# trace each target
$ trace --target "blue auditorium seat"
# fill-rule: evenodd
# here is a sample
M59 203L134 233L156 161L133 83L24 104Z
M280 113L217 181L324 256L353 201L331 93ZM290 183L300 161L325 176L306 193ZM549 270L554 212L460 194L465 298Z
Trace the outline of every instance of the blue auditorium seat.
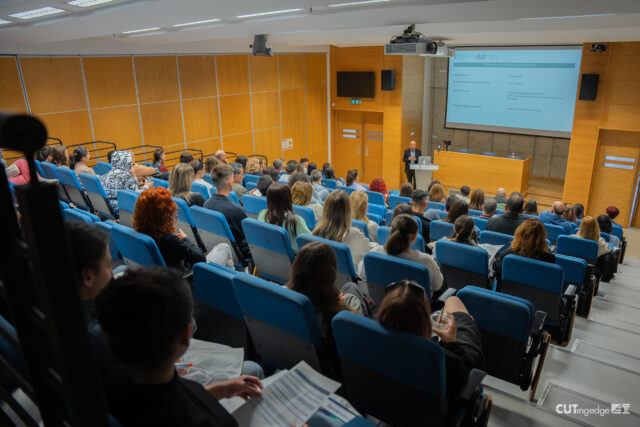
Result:
M302 218L305 222L309 230L313 230L316 225L316 220L314 212L312 209L306 206L300 206L294 204L293 209L294 213Z
M381 225L384 217L376 214L370 213L365 214L367 215L368 219L378 224L379 225Z
M93 210L91 203L86 196L83 188L75 172L65 167L60 167L56 169L59 179L71 201L75 206L88 211Z
M93 207L98 214L106 218L113 219L118 219L118 215L109 204L107 195L100 180L97 176L85 173L80 173L79 178Z
M252 183L257 184L258 179L259 181L260 176L256 175L249 174L245 174L244 176L244 180L245 188L248 183Z
M150 179L155 187L163 187L168 189L169 187L169 182L166 180L151 177Z
M389 226L391 225L393 217L393 210L390 209L386 211L384 216L385 220L385 223Z
M472 216L473 217L478 217L482 215L482 211L481 210L469 209L468 210L468 215Z
M191 242L199 247L205 252L205 248L199 235L198 230L192 217L187 202L180 198L172 197L173 200L176 204L178 217L176 226L185 233Z
M307 244L314 242L320 242L329 245L335 254L337 262L337 267L336 286L339 290L345 282L357 282L358 278L351 254L350 248L346 244L306 234L302 234L295 238L300 249Z
M120 252L128 267L148 267L152 266L167 267L154 240L150 236L137 232L130 228L117 224L112 224L111 233Z
M352 220L352 226L358 229L369 239L370 239L370 237L367 223L364 222L359 220L353 219Z
M248 182L245 187L249 192L257 188L257 183L255 182Z
M333 179L322 178L322 185L332 190L336 188L338 185L337 181Z
M214 186L215 189L215 185L212 179L210 174L204 174L203 179L205 181L210 184ZM214 193L215 195L215 192Z
M446 205L443 203L427 201L427 209L432 209L444 211L446 209Z
M432 241L440 240L445 237L452 237L454 229L454 224L449 223L442 221L432 221L430 224L430 237Z
M379 304L384 297L386 286L402 280L408 280L413 281L425 288L428 299L431 299L431 292L429 272L424 265L397 257L375 252L370 252L363 257L367 285L369 290L369 295L372 300Z
M444 239L436 241L435 250L435 254L436 260L440 266L445 282L448 288L462 289L466 286L471 285L489 289L489 255L484 249Z
M140 194L141 193L129 190L117 190L117 198L119 210L119 223L130 228L133 228L132 219L136 202Z
M491 152L485 151L487 152L482 152L482 155L495 157L496 155L496 153L495 152Z
M221 243L227 243L231 248L234 264L237 268L241 268L247 264L249 260L244 260L226 219L222 213L198 206L190 206L189 211L196 227L197 227L199 236L205 248L205 252L209 252L217 245Z
M371 213L377 215L381 217L385 217L387 210L383 205L381 205L369 203L367 209L367 213Z
M111 232L112 227L117 224L112 222L106 221L102 221L95 224L99 227L109 235L109 248L112 260L112 267L114 267L114 263L118 265L126 264L120 253L112 233Z
M110 163L109 163L98 161L94 167L93 165L93 169L96 174L100 176L104 175L112 170L112 167Z
M355 192L355 188L347 187L342 185L338 185L337 184L336 189L345 191L346 193L350 195L354 190Z
M483 244L502 245L510 245L513 240L514 236L502 233L485 230L480 233L479 239L479 243Z
M400 203L405 203L410 204L412 198L390 195L388 200L390 209L394 209L397 204Z
M210 197L210 193L209 190L205 185L195 182L193 182L191 188L191 192L201 194L207 201Z
M252 255L253 260L260 276L268 280L283 284L288 282L291 267L294 257L288 234L283 227L270 224L246 217L242 222L242 227Z
M261 211L267 209L267 202L266 197L259 197L249 194L245 194L242 198L243 206L247 214L251 218L256 219Z
M557 240L559 236L567 234L566 233L564 229L564 228L558 225L543 223L543 225L545 229L547 234L547 238L550 240L553 245L555 245Z
M88 212L81 209L75 208L71 208L67 209L62 209L62 216L64 221L81 221L90 224L97 222L100 222L100 219L96 216Z
M472 218L474 222L475 225L479 230L484 231L486 228L488 221L487 219L481 218L477 216L473 216Z
M239 198L236 192L232 191L229 193L229 197L233 203L234 202L237 205L241 206L239 199Z
M469 154L472 153L470 149L463 148L459 148L458 151L460 153L465 153Z
M368 200L370 204L373 204L383 206L386 210L386 205L384 197L385 196L381 193L367 190L365 191L368 196Z

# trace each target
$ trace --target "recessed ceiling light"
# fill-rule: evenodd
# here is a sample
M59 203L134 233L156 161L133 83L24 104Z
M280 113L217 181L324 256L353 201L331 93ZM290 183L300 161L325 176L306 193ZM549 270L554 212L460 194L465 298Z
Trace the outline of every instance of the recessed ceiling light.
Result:
M217 18L215 19L204 20L191 22L178 24L172 25L174 27L179 27L195 25L207 23L216 22L221 21L222 20Z
M538 17L524 18L520 18L520 20L536 20L557 19L581 18L588 17L594 17L611 16L616 14L609 13L605 13L603 14L594 14L582 15L560 16Z
M5 19L0 19L0 25L4 25L7 24L12 23L12 21L4 20Z
M363 1L359 1L342 3L329 4L328 7L344 7L361 5L375 3L379 3L388 2L392 0L361 0Z
M69 1L67 4L74 6L81 7L89 7L113 1L114 0L72 0L74 1Z
M236 18L242 19L243 18L248 18L253 17L264 16L280 14L295 12L301 11L305 10L302 8L297 8L293 9L290 9L273 11L248 14L236 16Z
M14 14L10 14L9 16L14 17L25 20L36 18L44 16L56 14L61 13L66 11L58 8L50 7L46 7L27 11Z
M135 30L125 31L120 34L130 34L143 32L150 31L160 30L160 27L151 27L149 28L139 29Z

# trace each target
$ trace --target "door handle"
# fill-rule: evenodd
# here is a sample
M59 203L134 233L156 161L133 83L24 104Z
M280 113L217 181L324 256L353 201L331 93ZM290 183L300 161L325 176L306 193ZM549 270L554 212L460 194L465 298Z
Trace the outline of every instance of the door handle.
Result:
M365 156L368 156L368 146L365 146Z
M361 150L359 145L357 149L357 154L360 155L361 154Z

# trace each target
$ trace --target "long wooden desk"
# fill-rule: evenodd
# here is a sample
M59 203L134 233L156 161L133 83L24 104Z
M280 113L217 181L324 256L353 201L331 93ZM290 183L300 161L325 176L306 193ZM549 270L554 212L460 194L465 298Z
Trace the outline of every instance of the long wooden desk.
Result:
M471 154L447 151L434 151L434 163L440 167L434 172L433 179L439 181L445 188L445 194L450 189L459 189L466 184L472 189L481 188L489 195L494 195L496 190L501 187L505 188L508 194L514 191L518 191L526 197L528 189L531 163L531 156L523 160L502 157Z

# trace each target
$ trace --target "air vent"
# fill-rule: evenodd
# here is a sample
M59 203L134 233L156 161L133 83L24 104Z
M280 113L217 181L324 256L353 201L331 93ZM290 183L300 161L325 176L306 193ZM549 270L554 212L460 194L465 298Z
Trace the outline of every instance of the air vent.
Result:
M426 54L426 43L395 43L385 45L385 55L415 55Z

